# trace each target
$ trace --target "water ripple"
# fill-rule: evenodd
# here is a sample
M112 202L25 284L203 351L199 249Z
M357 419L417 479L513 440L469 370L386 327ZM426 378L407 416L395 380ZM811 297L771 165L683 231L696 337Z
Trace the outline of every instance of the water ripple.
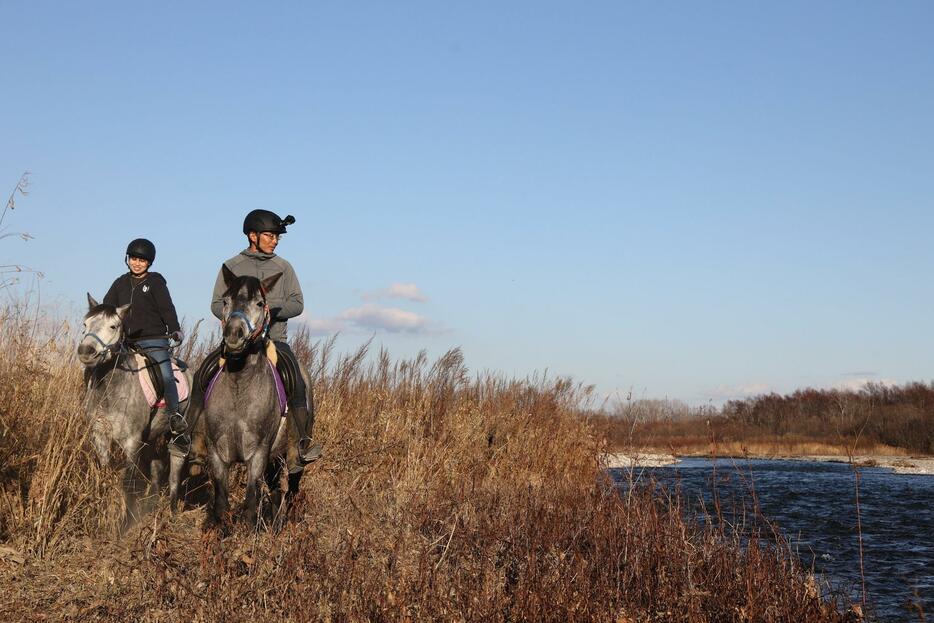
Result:
M716 492L727 515L740 514L743 507L752 508L754 498L758 500L763 515L780 527L803 562L858 599L859 578L859 536L856 500L856 481L853 470L847 464L760 460L731 462L727 460L687 459L676 465L653 469L659 485L670 489L680 485L683 498L694 502L696 511L702 501L711 508L715 483ZM859 507L866 586L877 619L881 621L914 621L918 618L905 604L919 600L926 613L934 613L934 477L894 474L884 468L860 468ZM614 470L619 482L623 483L623 471Z

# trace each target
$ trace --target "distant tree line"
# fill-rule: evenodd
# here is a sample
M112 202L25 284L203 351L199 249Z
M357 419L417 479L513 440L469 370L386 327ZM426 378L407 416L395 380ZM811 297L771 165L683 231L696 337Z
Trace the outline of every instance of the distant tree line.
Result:
M934 383L913 382L898 386L871 382L858 390L824 389L802 389L786 395L771 393L740 400L730 400L719 409L709 407L691 408L682 403L663 401L639 401L618 404L608 412L594 417L593 422L612 447L632 446L676 449L710 443L793 440L850 447L880 445L891 446L918 453L934 454Z

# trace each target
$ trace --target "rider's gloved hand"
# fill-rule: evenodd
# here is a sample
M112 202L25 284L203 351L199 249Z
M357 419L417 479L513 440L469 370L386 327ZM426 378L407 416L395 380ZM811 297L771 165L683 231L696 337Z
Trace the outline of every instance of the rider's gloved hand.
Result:
M176 331L170 335L170 338L179 343L183 342L184 334L182 330L178 330Z

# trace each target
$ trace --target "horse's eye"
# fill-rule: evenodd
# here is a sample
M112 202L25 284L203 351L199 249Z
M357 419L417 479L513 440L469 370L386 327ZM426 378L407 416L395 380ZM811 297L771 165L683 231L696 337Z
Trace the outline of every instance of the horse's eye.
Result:
M112 325L109 327L113 330L116 330L117 329L117 325Z
M261 301L260 301L256 303L257 307L263 307L264 305L265 304Z

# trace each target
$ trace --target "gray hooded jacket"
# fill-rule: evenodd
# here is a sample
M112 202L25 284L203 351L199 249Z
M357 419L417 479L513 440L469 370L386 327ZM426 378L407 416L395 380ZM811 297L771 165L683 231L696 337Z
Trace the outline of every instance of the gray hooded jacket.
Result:
M251 251L247 249L223 263L237 276L253 276L261 280L280 272L282 276L267 295L272 318L269 333L270 338L275 341L285 341L287 334L287 320L301 314L304 308L303 295L298 280L290 263L277 255ZM223 307L223 295L227 288L220 268L215 285L211 305L211 311L218 319L222 319Z

